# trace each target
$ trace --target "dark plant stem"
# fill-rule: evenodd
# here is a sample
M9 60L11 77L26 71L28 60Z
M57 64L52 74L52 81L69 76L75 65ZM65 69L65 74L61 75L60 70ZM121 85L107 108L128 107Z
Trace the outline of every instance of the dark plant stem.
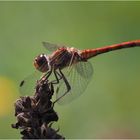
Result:
M22 97L16 101L15 106L15 115L17 118L17 122L16 124L12 124L12 128L20 129L22 131L20 132L23 136L22 135L22 139L64 139L64 137L58 134L58 131L60 130L53 130L55 129L51 128L52 124L54 121L58 121L58 116L56 112L55 112L53 108L53 104L51 100L52 96L54 92L53 85L51 82L49 84L48 80L41 78L42 79L38 81L36 85L36 90L34 96L30 96Z

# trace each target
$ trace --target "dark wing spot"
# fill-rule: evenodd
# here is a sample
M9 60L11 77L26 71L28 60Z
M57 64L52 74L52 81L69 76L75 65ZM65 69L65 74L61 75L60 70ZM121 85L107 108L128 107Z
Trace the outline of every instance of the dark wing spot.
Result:
M25 82L24 79L22 82L21 80L20 87L22 87Z

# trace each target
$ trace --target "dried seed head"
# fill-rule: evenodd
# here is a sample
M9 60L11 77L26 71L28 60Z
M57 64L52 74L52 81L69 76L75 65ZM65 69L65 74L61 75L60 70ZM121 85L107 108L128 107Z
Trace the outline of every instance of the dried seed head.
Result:
M53 88L52 84L50 83L45 79L41 79L41 80L37 82L35 95L31 97L30 96L22 97L15 102L15 115L17 118L17 123L12 125L13 128L20 129L23 136L22 135L22 139L64 139L64 137L56 133L59 131L53 129L50 124L55 121L58 121L58 116L56 112L54 111L51 99L54 91Z

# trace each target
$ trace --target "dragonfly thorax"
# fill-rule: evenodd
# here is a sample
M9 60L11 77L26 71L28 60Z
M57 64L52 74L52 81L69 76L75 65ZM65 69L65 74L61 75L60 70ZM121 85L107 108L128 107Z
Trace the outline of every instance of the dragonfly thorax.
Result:
M73 65L73 64L78 62L80 59L80 57L77 50L78 49L70 48L63 47L58 49L50 55L48 61L49 61L49 65L51 68L52 66L54 70L58 69L62 69Z
M38 55L35 59L34 62L34 64L35 68L41 72L47 72L49 69L49 62L48 64L49 61L47 55L43 54Z

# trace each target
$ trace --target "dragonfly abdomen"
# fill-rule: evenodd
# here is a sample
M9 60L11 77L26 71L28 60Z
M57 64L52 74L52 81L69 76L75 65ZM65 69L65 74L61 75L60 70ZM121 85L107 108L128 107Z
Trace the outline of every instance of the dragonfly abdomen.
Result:
M80 58L87 59L88 59L97 55L108 52L121 49L135 47L139 47L140 45L140 40L135 40L133 41L125 42L118 44L107 46L100 48L92 49L88 49L81 51L80 56L82 57Z
M94 50L90 49L86 49L86 50L81 51L80 56L83 60L86 60L96 55L98 53Z

